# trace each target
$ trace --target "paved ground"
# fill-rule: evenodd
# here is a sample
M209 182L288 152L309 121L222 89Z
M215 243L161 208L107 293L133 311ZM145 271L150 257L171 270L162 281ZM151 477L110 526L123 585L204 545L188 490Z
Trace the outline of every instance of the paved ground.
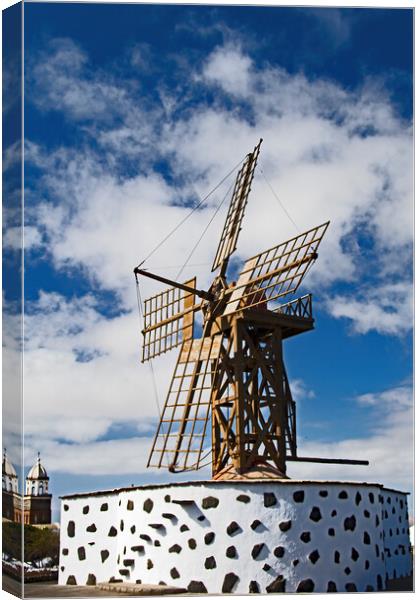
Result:
M147 596L154 595L162 595L170 593L176 593L171 588L163 589L163 586L135 586L128 590L123 594L118 590L115 584L112 590L108 590L100 589L96 586L58 586L57 584L48 582L49 583L34 583L25 585L25 598L79 598L102 597L130 596L139 595ZM389 581L388 587L387 591L413 591L413 576ZM21 597L21 589L19 583L7 576L3 576L3 589L8 592L17 596Z
M52 582L46 582L42 583L33 583L25 584L24 589L25 598L63 598L100 597L133 596L144 596L176 594L185 591L175 587L167 586L150 585L120 584L103 584L100 586L86 586L58 585ZM19 583L10 577L3 575L3 589L11 594L21 597L21 587Z

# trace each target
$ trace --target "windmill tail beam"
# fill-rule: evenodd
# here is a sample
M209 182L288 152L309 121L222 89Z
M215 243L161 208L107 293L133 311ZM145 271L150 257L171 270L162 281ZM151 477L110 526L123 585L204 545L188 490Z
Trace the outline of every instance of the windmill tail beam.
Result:
M175 287L192 294L196 294L198 296L209 301L213 300L213 296L208 292L191 287L163 277L145 270L139 269L137 266L134 270L135 275L141 275L158 281L165 284Z
M365 466L369 465L369 461L365 460L347 459L342 459L322 458L316 457L286 456L286 461L299 462L311 462L315 463L336 464L361 465Z

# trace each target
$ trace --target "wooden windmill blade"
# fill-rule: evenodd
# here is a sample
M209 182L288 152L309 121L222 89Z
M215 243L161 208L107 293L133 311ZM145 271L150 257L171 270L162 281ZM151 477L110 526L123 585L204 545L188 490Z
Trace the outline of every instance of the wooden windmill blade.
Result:
M223 268L230 256L235 250L245 209L250 191L256 165L262 141L262 138L252 153L248 154L241 168L238 172L227 216L217 250L212 268L212 272L221 267Z
M171 287L155 295L144 301L143 315L144 319L142 363L173 348L185 341L192 340L194 333L194 312L200 309L201 304L195 304L195 295L192 291L188 291L175 287ZM196 278L195 277L183 283L190 288L195 288Z
M245 307L249 308L264 305L279 298L296 291L310 266L317 257L317 250L330 222L326 222L291 239L251 258L246 261L231 295L227 302L227 306L224 314L232 314Z
M211 395L221 349L221 334L197 339L190 339L182 344L165 403L154 439L147 466L156 467L166 467L173 471L180 471L200 468L202 460L211 406Z

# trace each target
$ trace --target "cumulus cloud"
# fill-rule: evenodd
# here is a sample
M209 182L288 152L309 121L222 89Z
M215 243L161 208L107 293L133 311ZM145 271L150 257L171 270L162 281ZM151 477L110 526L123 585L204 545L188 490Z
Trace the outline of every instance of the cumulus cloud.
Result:
M43 460L50 470L79 475L111 475L115 474L124 475L145 472L150 442L150 438L139 437L127 439L99 441L89 443L83 442L76 444L67 444L47 440L43 446ZM31 464L37 445L29 440L29 444L25 450L26 464Z
M24 244L25 250L29 250L42 244L42 238L39 229L32 226L26 226L24 232L25 237L23 242L23 229L20 227L13 227L7 228L3 236L3 247L14 250L18 250L22 248L22 244Z
M139 378L141 371L139 364L139 317L133 311L111 318L101 315L99 302L90 294L82 297L66 298L56 293L41 293L38 301L26 303L25 326L25 354L24 369L25 381L30 382L25 391L25 433L28 438L34 437L60 439L70 442L86 443L106 434L112 424L128 421L140 431L151 431L150 422L156 418L158 410L154 402L155 394L151 377L147 367L143 367L143 377ZM162 381L162 371L168 370L168 362L163 359L156 366L156 376Z
M62 468L80 468L73 457L89 453L91 473L114 469L113 459L106 466L101 449L134 466L132 457L144 452L150 438L146 435L113 444L100 441L114 425L130 418L139 431L151 426L156 416L153 385L148 366L138 364L140 333L132 268L191 211L191 206L252 149L261 136L265 139L236 254L238 262L297 233L265 183L266 178L301 230L331 219L331 225L310 278L326 296L338 281L348 285L346 293L336 293L324 304L332 317L349 319L356 334L374 330L395 336L411 326L410 273L398 267L411 261L412 227L411 126L398 118L387 96L371 83L351 92L330 81L315 81L268 65L257 67L252 57L231 41L217 48L199 64L190 65L188 81L179 81L176 91L160 87L161 106L151 108L141 89L142 53L134 48L131 59L140 79L140 84L93 70L86 53L71 40L56 40L33 69L34 102L44 111L59 111L74 123L83 146L46 149L32 142L27 143L26 160L40 172L28 191L28 241L44 243L48 258L62 275L76 273L89 281L93 294L70 297L44 292L29 306L25 321L26 340L25 373L26 378L25 415L29 445L38 436L58 469L63 445ZM174 277L233 181L229 179L146 264L169 277ZM209 269L226 213L220 210L190 263L203 266L184 269L185 279L198 271L200 288L210 285ZM383 469L392 469L395 463L389 451L400 432L390 424L385 431L372 433L369 446ZM173 353L161 357L154 367L162 400L175 357ZM99 292L111 292L116 304L112 315L101 309ZM360 453L360 440L350 440L329 449L338 455L353 449ZM368 258L357 234L361 229L370 237L372 249ZM149 280L141 280L143 298L157 291ZM312 394L298 381L294 382L295 393ZM216 95L211 105L202 99L209 90ZM193 112L189 105L195 93L199 99ZM127 169L127 159L137 166L135 172ZM307 453L323 452L312 444ZM70 455L69 445L81 449ZM99 462L95 472L94 455Z
M203 69L203 78L207 81L218 85L227 92L236 96L243 97L248 96L250 89L250 72L252 64L250 57L243 54L239 48L232 45L218 47L208 59Z
M62 243L53 243L55 256L88 265L90 272L97 271L87 245L78 243L74 236L95 233L96 240L107 256L101 256L101 265L118 262L121 270L126 268L125 260L112 261L116 247L105 243L111 237L122 241L120 255L127 246L124 242L137 234L144 248L153 243L149 235L134 231L135 226L146 228L133 215L131 198L137 193L136 214L146 215L150 233L155 231L154 220L164 223L166 213L174 221L180 200L202 195L254 146L260 136L265 140L238 249L238 257L243 258L262 249L254 234L257 225L270 246L295 233L261 176L261 169L301 230L328 219L332 221L316 271L319 282L352 281L364 263L356 249L345 248L342 241L364 223L376 246L379 268L388 272L398 254L410 256L412 233L411 127L397 118L387 97L368 83L358 91L350 92L329 81L309 81L303 74L291 75L282 69L267 66L259 70L240 46L229 43L213 50L187 86L199 89L216 83L230 96L240 96L253 112L252 122L223 104L215 108L199 102L195 111L182 111L182 101L177 100L177 118L169 110L169 118L149 114L148 125L155 142L153 150L157 159L167 159L176 178L170 187L150 166L143 177L122 178L118 169L101 169L100 157L55 150L55 166L50 155L49 175L42 180L50 197L71 199L73 217L57 228L57 221L63 206L56 206L52 216L49 202L41 213L41 224L53 238L60 232ZM132 118L130 123L104 128L95 139L118 155L136 157L140 164L151 151L141 132L141 126ZM70 59L66 47L53 53L52 65L58 58L73 67L71 88L75 88L81 78L94 95L98 73L88 78L77 74L87 60L85 55L71 46L76 56ZM133 104L135 96L128 83L118 88ZM223 218L222 210L211 232L215 240ZM216 196L201 213L206 219L210 218ZM107 202L106 216L100 219L97 211ZM173 253L171 246L162 256L164 264ZM238 80L227 77L224 68L237 74ZM147 181L155 186L155 191L143 190ZM128 109L124 103L117 103L123 113ZM171 104L170 93L166 90L167 106ZM115 104L110 96L107 100L109 107ZM72 255L75 247L80 253L79 257ZM399 219L389 218L398 212Z
M34 83L35 91L34 99L40 109L61 111L69 117L77 120L91 118L108 118L110 110L122 110L127 107L125 91L104 78L90 78L87 66L88 58L81 48L69 38L51 40L49 52L31 65L29 70L30 76L30 81Z
M151 122L159 119L160 109L152 102L147 102L147 98L139 92L137 80L133 78L122 82L118 77L107 72L93 70L89 62L89 58L82 48L69 38L57 38L51 40L48 47L43 54L29 61L27 72L27 95L39 110L59 112L65 119L78 123L85 133L102 148L102 162L107 161L112 165L119 158L127 159L134 152L133 148L150 148L152 131ZM140 48L134 47L132 54L133 66L138 70L140 58ZM144 57L146 51L144 46L143 51Z
M307 387L304 381L300 379L297 379L290 381L290 386L294 401L299 401L306 398L310 399L315 398L315 392Z
M392 284L384 284L376 288L368 289L365 294L361 293L357 296L336 296L330 299L327 303L329 310L334 317L349 319L353 332L363 334L373 330L383 334L398 335L404 334L412 329L413 319L413 292L411 280Z
M302 456L312 456L369 460L369 466L335 465L328 465L305 463L290 463L288 471L294 477L314 479L329 479L377 482L409 492L413 491L414 454L413 449L413 391L410 385L403 383L401 385L378 392L370 392L359 396L354 400L365 409L365 418L370 417L372 425L368 434L362 438L354 437L334 442L317 442L301 441L298 453Z
M14 168L20 168L22 157L22 144L20 139L19 139L4 149L2 157L2 169L4 174L10 170Z
M413 392L412 388L406 385L401 385L401 386L376 393L371 393L363 394L357 397L358 404L377 407L386 412L404 411L408 408L412 407L413 397Z

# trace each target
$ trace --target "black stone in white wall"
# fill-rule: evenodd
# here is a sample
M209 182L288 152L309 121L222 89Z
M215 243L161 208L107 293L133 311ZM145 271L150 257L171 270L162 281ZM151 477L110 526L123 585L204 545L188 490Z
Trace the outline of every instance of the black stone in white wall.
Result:
M239 577L234 573L229 573L225 575L225 576L222 587L222 593L228 593L232 592L236 584L239 580Z
M297 503L302 503L304 500L305 496L305 492L303 490L299 490L293 493L293 500Z
M205 559L205 561L204 565L206 569L215 569L217 565L216 566L216 561L213 555Z
M344 530L347 531L354 531L356 527L356 518L353 514L352 516L348 517L345 518L344 523Z
M75 536L75 525L74 521L70 520L68 523L67 528L67 536L71 538Z
M313 580L309 578L301 581L299 583L296 589L296 592L313 592L315 586Z
M266 592L269 593L281 593L285 592L285 586L286 582L283 576L279 575L273 582L266 587Z
M284 521L280 523L279 522L279 527L280 531L284 532L288 531L291 527L292 523L291 520L287 520L289 521Z
M213 532L207 532L204 537L204 541L206 545L210 545L214 541L215 537L215 533Z
M269 493L264 493L264 506L267 507L271 507L276 505L277 503L276 497L274 493L268 492Z
M317 506L313 507L309 516L309 517L312 521L317 522L321 520L322 519L322 515L320 510L319 507L315 507Z
M248 495L244 494L241 494L236 497L237 501L244 503L249 503L250 501L250 497Z
M219 503L219 499L213 496L208 496L208 497L202 499L202 508L204 509L215 508L217 507Z
M188 592L193 593L207 593L207 589L205 585L204 585L202 581L199 581L191 580L187 588Z
M228 526L226 530L228 535L231 536L232 536L241 531L241 529L237 522L236 521L232 521Z

